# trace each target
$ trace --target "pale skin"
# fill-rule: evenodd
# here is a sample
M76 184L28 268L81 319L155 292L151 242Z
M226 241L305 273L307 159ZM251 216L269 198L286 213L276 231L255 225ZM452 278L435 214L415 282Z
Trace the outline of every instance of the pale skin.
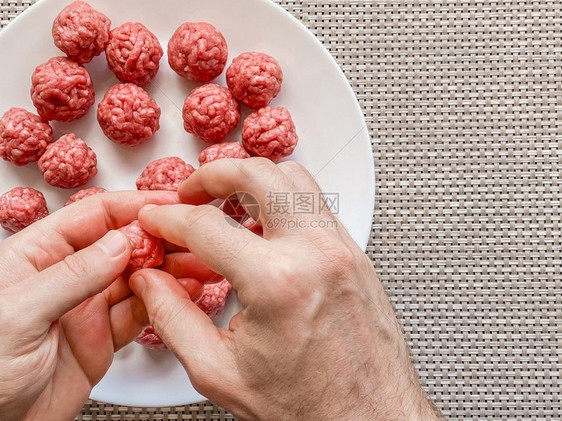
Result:
M266 201L269 192L320 192L313 178L302 166L291 162L276 165L264 159L243 160L220 160L203 166L179 187L178 194L159 192L102 194L83 200L48 217L0 244L0 324L4 329L0 346L0 413L5 420L72 419L81 408L93 387L106 373L115 351L131 341L147 324L151 324L182 363L197 391L242 419L440 419L439 414L423 392L410 360L408 348L391 304L369 260L330 211L316 207L312 214L298 215L298 230L272 224ZM227 278L237 291L244 309L231 320L228 329L217 328L189 297L198 294L199 284L185 291L175 279L182 277L210 278L213 271ZM137 218L146 230L176 246L161 269L144 269L132 275L128 284L120 275L130 254L130 246L115 229ZM263 227L263 238L232 223L219 208L205 204L216 198L223 199L237 192L247 192L257 199L262 212L253 215ZM319 229L312 221L337 221Z

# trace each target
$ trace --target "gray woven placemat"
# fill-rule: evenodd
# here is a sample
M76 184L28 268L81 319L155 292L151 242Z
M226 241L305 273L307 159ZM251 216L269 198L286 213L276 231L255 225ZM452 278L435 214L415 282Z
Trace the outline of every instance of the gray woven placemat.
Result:
M422 381L445 415L452 419L557 419L562 415L560 396L562 363L562 303L560 193L560 166L562 159L562 7L559 1L537 0L363 1L359 0L317 1L277 0L314 32L342 66L360 101L371 132L377 175L377 194L372 239L368 252L383 280L403 322ZM88 401L78 420L225 420L233 417L209 403L175 408L131 408ZM1 0L0 15L2 27L32 1Z

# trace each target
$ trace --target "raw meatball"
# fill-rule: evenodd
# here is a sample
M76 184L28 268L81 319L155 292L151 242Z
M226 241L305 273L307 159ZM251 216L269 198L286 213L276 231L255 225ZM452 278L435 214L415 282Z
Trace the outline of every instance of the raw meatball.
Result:
M136 146L151 138L159 128L159 120L161 111L158 105L143 88L131 83L118 84L110 88L98 105L97 118L103 132L109 139L126 146Z
M33 223L49 214L47 207L46 201L42 193L30 187L16 187L0 196L0 225L5 229L13 233L20 231Z
M73 188L81 186L87 183L97 172L97 160L96 155L92 149L86 145L84 141L71 133L63 136L61 138L47 146L46 152L42 155L38 162L39 167L46 181L53 186L64 188Z
M223 313L227 299L232 289L232 285L225 279L217 283L207 284L204 287L202 295L196 302L197 306L206 313L209 317L213 318L218 316ZM147 327L134 341L151 349L160 350L167 350L167 348L158 334L154 331L153 327ZM178 282L183 285L180 278Z
M135 339L135 343L136 342L150 349L161 351L165 351L169 349L167 347L163 342L159 335L156 334L153 327L149 326Z
M122 232L127 236L132 247L132 253L127 266L124 271L126 273L132 273L137 270L144 268L150 268L158 266L163 262L165 250L163 240L153 236L141 228L140 223L136 220L118 230Z
M86 68L75 61L65 57L54 57L36 68L32 75L31 99L39 114L44 120L56 120L66 122L82 117L95 102L95 93L90 76Z
M36 115L21 108L11 108L5 113L0 121L0 157L15 164L16 166L20 166L37 161L44 152L47 146L52 140L52 129L49 124Z
M241 144L237 142L226 142L212 145L203 150L200 154L198 158L200 165L202 165L219 159L228 158L234 158L243 159L251 157Z
M95 10L88 4L82 1L75 1L63 9L55 19L52 28L52 33L55 45L64 53L82 64L90 62L93 58L103 52L109 39L111 21L103 14Z
M243 144L246 149L251 155L269 158L274 161L291 154L297 145L298 139L295 127L289 112L283 107L273 108L265 107L249 115L245 120L243 126Z
M192 174L195 170L190 164L186 164L183 160L177 157L167 157L150 162L135 182L138 190L162 190L177 191L178 185Z
M90 196L100 193L106 192L106 189L97 187L91 187L89 188L83 189L70 196L70 197L64 206L66 206Z
M212 25L208 23L200 22L198 23L184 23L173 34L168 44L168 61L170 66L176 73L190 81L203 82L207 82L215 78L221 74L225 66L228 55L228 51L226 42L222 34Z
M110 34L110 40L105 49L107 61L110 69L121 82L132 82L140 85L144 85L154 77L158 71L159 67L159 61L164 53L156 36L143 25L139 23L132 23L128 22L112 30Z
M240 109L239 105L228 89L215 84L207 84L194 89L186 99L183 108L183 113L184 127L186 131L197 136L206 142L210 143L217 142L223 139L236 127L240 120Z
M199 308L212 318L218 316L223 313L227 299L232 289L232 285L225 279L217 283L205 284L202 295L196 303Z
M246 104L249 108L258 109L267 106L271 101L280 92L283 76L281 68L277 61L272 57L266 54L254 52L248 52L240 55L233 60L226 73L227 84L235 98Z

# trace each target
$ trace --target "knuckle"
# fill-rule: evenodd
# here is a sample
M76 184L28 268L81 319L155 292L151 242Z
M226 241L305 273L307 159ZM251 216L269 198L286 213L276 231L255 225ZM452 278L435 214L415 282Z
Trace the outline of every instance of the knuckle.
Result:
M290 161L285 161L278 164L277 163L278 166L283 172L291 174L292 173L297 173L308 172L303 165L295 161L288 160Z
M0 296L0 322L2 325L4 330L9 331L12 326L13 328L14 314L15 313L8 304L9 302L7 295L5 291L3 291Z
M203 204L205 205L201 205L194 207L190 208L189 212L187 213L187 217L185 223L189 225L205 224L206 219L208 223L211 213L217 211L217 208L211 205Z
M169 299L168 295L154 295L146 305L148 310L148 314L150 321L154 328L161 336L166 337L175 336L168 334L173 330L181 329L182 319L182 313L185 312L187 303L181 302L179 303ZM175 332L176 335L179 332Z
M25 303L22 302L21 298L19 299L9 289L0 292L0 321L3 331L8 338L12 337L13 340L18 340L24 337L31 328L33 328L33 318L31 315L34 313L35 309L26 308ZM12 335L17 332L16 338Z
M278 304L282 307L291 303L296 303L302 300L307 300L310 290L310 286L307 281L309 280L310 276L305 267L293 259L288 259L278 258L273 272L267 285L271 288L270 292L274 299L272 301L274 305ZM268 301L267 305L272 305Z
M96 269L95 265L90 260L79 254L71 254L73 255L66 256L62 262L70 278L78 280L90 276Z
M276 165L270 160L266 158L260 157L254 157L242 160L240 164L242 172L253 177L258 177L266 175L271 175L272 171L276 170Z
M164 297L156 296L151 299L149 303L145 303L148 308L148 313L150 321L153 326L157 332L162 333L165 329L169 322L173 314L173 310L167 301Z
M323 248L324 260L323 258L325 268L328 271L329 279L335 282L342 283L346 283L353 279L358 261L358 257L355 253L345 246L341 244L332 244Z
M297 162L293 161L285 161L278 164L278 168L284 173L287 178L288 182L297 190L301 189L305 189L312 192L320 191L320 188L314 178L306 168L301 164Z

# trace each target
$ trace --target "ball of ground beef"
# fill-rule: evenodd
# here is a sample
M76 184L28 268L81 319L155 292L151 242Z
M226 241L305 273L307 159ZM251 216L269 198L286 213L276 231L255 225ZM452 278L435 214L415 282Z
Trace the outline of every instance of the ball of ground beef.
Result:
M118 230L127 236L132 248L131 257L124 272L130 274L137 270L144 268L151 268L159 265L163 262L165 250L163 241L142 229L138 220L136 220Z
M236 127L240 120L240 109L239 105L228 89L215 84L207 84L194 89L186 99L183 108L183 113L184 127L186 131L197 136L206 142L211 143L217 142L223 139Z
M39 168L43 174L46 181L53 186L64 188L73 188L81 186L87 183L97 172L97 160L96 155L92 149L86 145L84 141L71 133L63 136L56 141L48 145L45 152L38 161Z
M7 161L10 161L17 166L22 166L37 161L44 152L47 146L52 140L52 127L38 116L21 108L11 108L4 114L0 120L0 157Z
M212 145L203 150L200 154L198 158L200 165L202 165L219 159L228 158L243 159L251 157L241 144L237 142L226 142Z
M81 64L90 62L96 56L102 53L109 39L111 21L103 14L95 10L88 4L82 1L75 1L64 8L54 20L52 28L52 35L56 46L69 57L74 59Z
M109 139L126 146L136 146L151 138L160 127L159 122L161 111L155 100L142 88L132 83L118 84L110 88L98 105L97 118L103 132Z
M70 196L70 197L67 201L64 206L66 206L90 196L100 193L106 192L106 189L97 187L92 187L84 189L83 189Z
M55 120L65 122L72 121L85 115L96 99L92 82L89 74L85 67L73 60L65 57L54 57L36 68L32 75L31 99L39 114L44 120Z
M246 150L253 156L258 156L267 158L276 161L291 154L297 145L298 139L295 127L290 114L284 107L273 108L265 107L249 115L245 120L243 126L243 143Z
M13 233L20 231L33 223L49 214L47 207L46 201L42 193L30 187L16 187L0 196L0 225L5 229Z
M202 295L196 302L197 306L212 318L218 316L223 313L227 299L232 289L232 285L225 279L216 283L205 284Z
M267 54L254 52L248 52L242 54L235 58L227 70L226 74L227 84L235 98L239 100L251 108L258 109L266 106L277 96L280 91L283 78L281 67L275 59Z
M136 342L150 349L161 351L165 351L169 349L167 347L164 343L159 335L155 332L153 327L149 326L135 339L135 343Z
M195 170L190 164L186 164L183 160L177 157L166 157L150 162L135 182L138 190L162 190L177 191L178 185L192 174Z
M159 62L163 54L163 51L159 42L155 35L151 32L142 24L128 22L112 30L110 34L110 40L105 49L107 61L110 69L121 82L131 82L139 85L143 85L150 81L157 74L159 67Z
M227 299L232 289L232 285L224 278L222 281L215 283L205 285L201 296L196 302L197 306L210 317L213 318L218 316L223 313ZM158 334L154 330L154 328L150 326L143 331L134 341L151 349L160 350L166 350L168 349ZM177 281L185 288L181 278Z
M207 82L215 78L221 74L225 66L228 55L228 51L226 42L221 32L212 25L204 22L192 23L187 22L181 25L173 34L168 44L168 61L170 66L176 73L190 81L203 82Z

